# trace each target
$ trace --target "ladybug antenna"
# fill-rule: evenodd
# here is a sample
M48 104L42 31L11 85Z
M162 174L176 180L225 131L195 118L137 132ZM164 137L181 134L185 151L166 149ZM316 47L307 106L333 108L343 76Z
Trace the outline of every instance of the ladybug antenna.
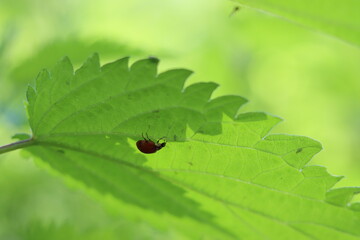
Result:
M159 144L160 140L164 139L166 143L167 139L166 141L167 137L165 136L160 138L157 140L157 144L158 142Z

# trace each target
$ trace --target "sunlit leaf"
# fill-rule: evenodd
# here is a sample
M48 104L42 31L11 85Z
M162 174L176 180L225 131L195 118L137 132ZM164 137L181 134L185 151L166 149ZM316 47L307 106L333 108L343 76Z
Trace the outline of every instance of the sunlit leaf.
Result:
M29 87L27 95L29 120L33 135L33 145L27 149L60 174L82 184L84 188L98 193L105 199L109 194L127 214L144 218L154 225L162 224L183 233L191 238L207 237L217 239L261 239L265 238L284 239L308 239L334 236L339 239L355 239L360 236L360 216L355 205L350 205L351 198L357 191L331 189L341 178L329 174L324 167L307 165L312 157L322 149L320 143L307 137L282 134L269 135L270 130L281 121L278 117L263 113L239 113L238 109L247 101L239 96L227 96L211 99L211 95L217 85L213 83L198 83L182 88L191 72L182 68L157 74L158 59L152 58L137 61L128 68L128 59L124 58L101 67L97 55L93 55L83 66L74 73L71 62L65 57L51 71L43 70L36 79L36 88ZM144 155L138 151L135 144L144 134L155 140L165 137L168 145L154 154ZM199 232L193 232L195 225Z

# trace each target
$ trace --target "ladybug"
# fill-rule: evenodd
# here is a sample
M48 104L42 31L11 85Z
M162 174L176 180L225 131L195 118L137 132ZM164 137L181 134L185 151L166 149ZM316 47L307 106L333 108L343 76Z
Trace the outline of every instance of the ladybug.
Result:
M154 153L166 146L166 142L160 143L159 141L163 138L161 138L155 143L154 141L150 140L148 135L146 139L143 135L143 140L138 140L136 143L137 148L143 153L147 154Z

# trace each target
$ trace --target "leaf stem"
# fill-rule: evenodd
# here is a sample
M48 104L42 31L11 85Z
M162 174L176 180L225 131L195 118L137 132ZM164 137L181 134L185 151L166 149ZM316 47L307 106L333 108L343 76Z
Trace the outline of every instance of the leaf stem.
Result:
M12 143L7 145L1 146L0 147L0 154L1 154L12 151L18 149L27 147L35 144L36 143L34 139L33 138L29 138L31 139L28 139Z

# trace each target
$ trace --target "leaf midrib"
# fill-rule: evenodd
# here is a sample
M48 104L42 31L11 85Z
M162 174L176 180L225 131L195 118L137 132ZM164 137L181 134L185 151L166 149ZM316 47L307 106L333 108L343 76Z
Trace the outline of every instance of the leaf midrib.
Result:
M110 156L91 151L57 142L45 141L37 139L37 145L46 145L58 147L75 151L101 158L112 161L113 163L122 164L126 166L146 171L150 173L165 171L171 171L188 172L196 174L198 173L208 175L224 178L228 179L263 188L284 194L302 198L304 199L317 201L322 203L326 203L325 201L317 199L306 197L305 196L289 192L281 191L277 189L268 187L268 186L261 185L236 178L219 174L211 173L200 171L189 170L181 169L168 169L152 168L148 168L141 166L116 158L110 157ZM247 148L245 149L259 150L255 148L236 146L235 145L232 147ZM273 153L273 155L280 156ZM225 146L229 146L224 144L223 144Z

